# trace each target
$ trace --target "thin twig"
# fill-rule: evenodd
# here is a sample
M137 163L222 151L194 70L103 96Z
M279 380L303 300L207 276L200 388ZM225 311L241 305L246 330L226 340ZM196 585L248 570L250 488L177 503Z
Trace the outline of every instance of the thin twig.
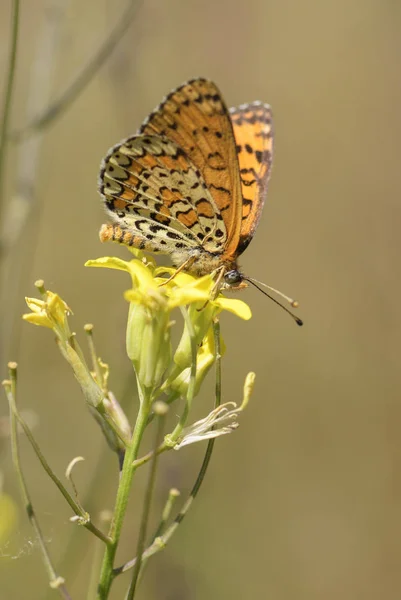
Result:
M41 451L28 426L20 414L16 405L14 405L14 416L23 430L43 468L64 497L75 514L79 519L80 524L90 531L97 537L106 544L108 544L112 541L89 520L89 516L80 505L71 495L59 479L52 470Z
M62 577L57 575L48 552L40 526L36 516L23 473L19 453L17 426L16 391L17 371L17 367L16 363L9 363L9 369L10 381L3 382L10 408L11 440L12 453L14 465L18 478L22 496L28 518L35 531L39 546L41 550L43 560L49 579L50 586L58 591L61 597L65 600L72 600L68 592Z
M11 23L11 29L12 33L7 75L6 80L5 94L2 112L0 135L0 211L2 210L4 185L3 177L5 161L6 150L8 130L11 107L12 97L14 89L14 80L16 61L18 40L19 24L19 10L20 4L19 0L13 0L12 4Z
M209 440L201 468L194 485L188 498L180 512L177 516L174 522L162 537L163 543L166 544L173 534L175 530L182 521L187 513L192 503L197 495L202 484L210 461L214 446L215 438ZM220 325L218 320L216 319L213 324L216 359L216 371L215 394L215 408L221 405L221 358L220 335Z
M150 470L145 495L136 552L138 559L135 565L129 589L125 600L133 600L134 598L142 563L142 555L144 550L150 511L156 478L158 458L157 452L154 452L150 467ZM154 444L155 451L160 444L163 434L164 424L166 413L168 409L166 403L158 402L154 409L158 419Z
M103 382L103 378L94 342L93 333L93 324L86 324L84 328L87 335L87 340L90 354L92 363L92 369L95 374L95 378L99 386L103 389L104 387Z
M157 528L152 537L153 542L157 539L159 539L165 531L175 502L181 493L175 488L171 488L167 500L162 512L162 516L159 524ZM146 566L150 557L146 555L147 550L142 553L142 558L140 572L140 580L142 580ZM126 564L114 570L116 575L121 574L125 569ZM134 567L136 563L134 561L133 565Z
M13 306L17 303L21 282L30 270L34 259L38 232L37 227L40 209L36 191L39 166L43 144L43 135L38 135L21 144L15 163L15 172L13 190L9 202L3 207L0 237L0 254L3 259L0 292L0 304ZM37 40L30 68L30 76L27 93L26 110L26 118L30 119L47 105L50 99L54 69L57 56L56 50L60 36L60 28L63 21L66 0L48 0L40 28L37 33ZM0 363L5 362L5 354L18 355L21 321L20 316L14 315L4 321L0 343ZM24 231L24 243L18 244ZM25 227L29 220L30 228ZM25 251L28 246L30 251Z
M153 540L154 539L161 536L164 532L175 502L178 497L179 497L180 493L176 488L169 489L169 494L165 505L162 512L162 516L159 524L153 536Z

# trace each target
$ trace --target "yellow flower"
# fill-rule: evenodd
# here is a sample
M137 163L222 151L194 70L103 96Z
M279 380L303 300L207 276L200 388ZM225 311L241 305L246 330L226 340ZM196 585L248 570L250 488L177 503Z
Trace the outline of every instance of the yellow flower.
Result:
M26 298L26 303L32 312L23 315L23 319L38 326L43 326L54 330L57 335L62 339L66 339L70 334L67 320L67 316L71 311L66 303L56 294L50 291L44 291L44 299L40 300L35 298Z
M171 313L175 308L188 307L188 313L195 333L196 343L198 346L208 333L214 318L223 310L229 311L244 319L249 319L251 315L249 307L241 300L224 298L221 294L214 300L212 292L215 284L213 276L209 275L200 278L165 267L156 268L154 262L135 259L128 261L112 257L105 257L88 261L85 266L111 268L128 272L132 280L132 288L126 291L124 296L130 303L126 339L127 353L135 368L138 380L142 386L148 390L154 390L161 383L163 375L171 365ZM174 357L175 366L170 369L169 382L175 380L182 371L192 364L191 340L186 327ZM199 365L205 364L206 351L204 349ZM183 386L188 375L182 374L181 382ZM164 279L161 274L171 274L171 279ZM206 374L207 370L204 366L202 371ZM210 356L206 362L210 363ZM177 386L182 385L177 381Z
M251 312L249 306L241 300L223 297L220 293L214 300L213 293L215 282L212 274L200 278L184 273L179 273L170 282L171 286L177 286L173 293L178 297L193 298L193 302L188 301L182 304L189 304L188 315L194 331L196 345L201 344L210 330L213 321L224 309L245 320L251 319ZM184 331L174 356L174 362L178 367L170 374L170 379L180 371L190 366L192 362L191 347L191 339L186 324ZM159 268L158 272L162 271L174 275L175 269ZM196 301L195 293L198 294L199 302Z

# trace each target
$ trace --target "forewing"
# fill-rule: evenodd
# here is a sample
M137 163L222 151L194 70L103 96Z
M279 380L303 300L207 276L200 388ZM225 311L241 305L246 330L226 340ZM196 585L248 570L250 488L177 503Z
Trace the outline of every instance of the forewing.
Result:
M216 217L216 207L201 174L188 158L183 150L173 141L164 137L153 135L135 135L112 148L102 163L99 181L99 189L104 199L106 209L114 222L124 229L151 242L159 251L172 252L176 248L203 246L206 250L222 251L228 237L223 222Z
M232 123L226 106L218 89L213 82L200 78L191 80L171 92L158 107L145 121L140 130L141 134L156 134L165 136L177 144L185 153L201 174L216 204L218 218L222 217L227 233L227 239L225 249L226 254L234 253L239 241L242 204L241 189Z
M238 254L242 253L251 241L259 221L265 200L272 165L273 143L272 115L270 106L257 102L230 109L230 114L232 121L237 148L239 166L242 190L242 218Z

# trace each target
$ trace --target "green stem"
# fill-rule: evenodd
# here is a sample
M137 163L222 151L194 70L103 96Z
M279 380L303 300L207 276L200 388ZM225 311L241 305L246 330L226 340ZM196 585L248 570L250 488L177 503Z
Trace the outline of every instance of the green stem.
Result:
M195 394L197 367L197 345L196 336L192 321L189 316L188 311L185 307L179 307L183 315L190 339L191 357L191 364L190 379L187 392L185 405L181 416L177 424L172 433L168 435L169 442L163 442L156 451L153 450L143 457L134 463L136 467L138 467L152 459L154 453L160 454L172 448L179 438L186 424Z
M130 445L127 447L120 479L116 500L112 524L109 532L109 536L113 542L106 548L103 560L99 582L98 595L99 600L105 600L108 598L114 575L113 569L115 557L120 539L124 519L127 507L132 481L136 468L132 462L137 458L141 441L146 427L150 409L149 397L143 393L138 383L138 388L140 392L140 406L133 433Z
M196 336L193 325L186 308L180 306L180 309L183 315L190 339L191 355L191 366L190 377L184 409L179 421L173 431L169 436L170 441L172 446L178 440L186 424L195 394L197 367L197 349ZM166 445L164 442L158 452L162 452Z
M11 23L12 27L12 33L10 53L8 65L8 71L6 81L5 95L2 113L0 136L0 210L3 202L3 188L4 190L3 177L7 140L8 127L11 108L12 96L14 88L14 80L16 61L19 24L19 8L20 4L19 0L13 0L12 5Z
M156 452L159 455L164 452L172 449L172 447L168 446L163 443L156 450L152 450L142 457L134 461L134 467L137 468L145 464L151 460Z
M187 397L186 406L178 424L170 436L170 440L177 440L185 424L193 398L196 380L196 359L197 353L195 333L187 312L183 309L183 313L191 340L191 352L192 356L191 377ZM215 408L221 404L221 359L220 336L220 325L217 317L213 323L214 342L216 359ZM150 452L135 461L135 466L139 467L151 460L155 450L151 450ZM173 447L163 442L156 451L159 454L171 449ZM151 421L152 414L148 420Z
M89 580L88 587L86 594L87 600L95 600L97 597L98 583L98 579L99 569L101 564L102 558L102 546L96 542L94 546L92 562L90 568Z
M106 544L110 543L110 541L106 535L102 532L89 520L89 516L79 504L74 499L53 471L46 460L28 426L20 414L17 407L14 402L13 408L15 417L19 423L32 447L42 466L45 471L55 484L75 514L79 519L79 523L87 529Z
M164 549L178 527L185 517L198 493L203 482L208 468L214 447L215 439L209 439L204 458L199 472L193 487L188 497L181 510L173 522L161 536L165 523L164 521L162 528L158 529L152 543L142 554L141 559L143 563L147 562L153 555ZM219 322L216 318L213 324L216 364L215 399L215 408L221 405L221 394L222 388L221 381L221 356L220 333L220 326ZM126 563L116 570L116 574L127 571L131 568L135 567L138 557Z
M48 575L50 587L57 590L60 596L65 600L71 600L63 578L57 575L45 543L44 538L31 501L28 488L25 480L20 459L18 439L16 411L16 390L17 368L16 363L9 363L10 381L4 382L5 389L10 409L11 439L11 446L14 465L18 478L22 496L28 518L34 529L46 571Z
M133 571L131 583L125 600L133 600L137 586L142 564L142 555L144 550L150 511L155 484L158 459L158 455L156 451L154 453L150 467L150 471L144 501L140 528L136 552L137 560ZM163 435L163 430L166 411L164 414L160 413L159 415L156 432L154 447L156 449L160 443ZM167 411L167 405L164 405L166 409Z
M209 439L205 455L201 467L194 485L188 498L180 512L172 524L162 536L154 542L155 546L155 551L165 546L179 525L185 517L189 509L197 495L202 484L211 459L215 441L215 439ZM220 326L219 322L216 318L213 324L214 339L216 358L216 370L215 393L215 408L221 405L221 359L220 336Z
M107 390L104 390L103 380L103 376L102 372L100 368L99 362L95 346L93 336L93 325L87 323L84 328L85 332L87 336L88 345L92 363L92 369L96 375L95 378L98 384L103 390L107 395Z
M153 536L153 540L154 539L161 536L164 532L175 502L178 497L179 497L180 493L176 488L171 488L166 503L162 512L161 520Z
M85 550L80 536L75 535L71 536L67 544L63 546L63 552L59 558L59 564L65 565L66 575L66 579L73 578L78 571L80 566L84 560ZM102 449L98 455L96 464L92 470L88 488L86 489L85 496L82 502L84 506L88 504L92 498L100 497L103 491L104 481L104 465L106 458L106 452L109 452L109 448L104 444ZM132 391L134 383L134 372L132 370L124 383L124 387L121 392L122 405L126 407L128 411L132 408L130 402L132 395ZM87 599L90 600L97 597L97 591L99 579L99 572L103 557L103 547L95 541L96 547L99 548L99 554L93 567L96 571L96 579L93 592L90 583L87 594ZM105 515L102 525L105 529L109 527L111 519L108 519ZM53 594L50 589L42 600L53 600Z
M221 365L221 357L220 328L220 324L217 318L213 321L214 345L214 349L216 357L215 385L215 408L221 405L222 384Z

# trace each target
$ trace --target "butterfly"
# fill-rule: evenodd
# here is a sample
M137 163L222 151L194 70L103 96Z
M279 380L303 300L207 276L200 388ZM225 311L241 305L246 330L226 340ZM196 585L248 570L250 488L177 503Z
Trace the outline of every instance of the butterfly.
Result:
M150 252L169 254L175 267L199 276L216 272L223 286L237 289L247 285L236 261L252 240L262 212L271 170L273 145L272 113L269 105L255 102L228 109L218 88L212 81L196 77L170 92L162 102L145 120L138 133L122 141L111 148L102 162L99 180L99 190L111 223L101 227L100 236L102 241L112 240Z

